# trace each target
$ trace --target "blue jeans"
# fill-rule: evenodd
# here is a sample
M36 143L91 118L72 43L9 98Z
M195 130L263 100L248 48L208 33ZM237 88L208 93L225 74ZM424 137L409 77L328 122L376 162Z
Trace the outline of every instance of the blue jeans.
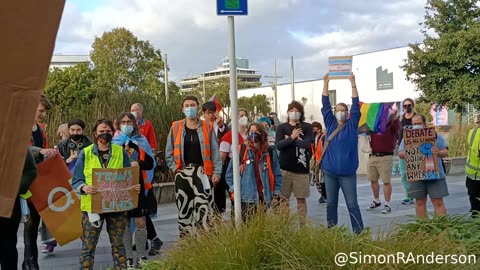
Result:
M400 159L399 162L399 169L401 176L402 185L403 187L407 198L409 198L409 188L407 180L406 171L406 162L404 159Z
M338 222L338 203L339 189L342 189L350 216L353 231L358 234L361 233L364 228L363 222L357 198L357 179L356 175L346 176L340 176L324 170L322 173L324 174L327 194L327 223L328 227L335 226Z

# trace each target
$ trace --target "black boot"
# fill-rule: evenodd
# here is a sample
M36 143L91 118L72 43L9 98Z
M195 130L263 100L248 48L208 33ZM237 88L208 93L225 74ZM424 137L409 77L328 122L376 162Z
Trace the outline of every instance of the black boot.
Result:
M33 246L29 244L25 244L24 260L22 264L22 270L39 270L38 259L38 250L36 250L36 245L34 248Z

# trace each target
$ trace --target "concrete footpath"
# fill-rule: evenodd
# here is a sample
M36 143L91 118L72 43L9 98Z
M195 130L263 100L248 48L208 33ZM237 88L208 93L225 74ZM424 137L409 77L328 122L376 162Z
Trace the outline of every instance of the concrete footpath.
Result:
M367 211L368 206L372 200L372 195L370 187L370 183L365 176L358 176L358 198L365 226L371 227L373 232L377 232L382 233L388 231L392 224L404 223L411 220L411 216L415 214L414 205L401 205L404 195L399 175L392 179L393 189L391 204L392 212L386 215L381 213L383 206L371 211ZM60 270L73 269L78 269L78 264L81 245L80 239L63 246L56 248L53 255L40 254L39 259L40 269L44 270L56 269ZM159 236L165 243L161 250L165 250L175 242L178 236L177 221L177 212L175 204L165 204L158 207L158 217L153 221ZM449 214L464 214L469 212L469 202L465 185L465 176L459 176L449 176L447 180L450 194L445 200L447 208ZM100 237L96 252L95 261L95 269L107 269L112 266L112 261L108 236L104 227ZM326 217L326 204L318 204L319 195L315 188L311 186L311 195L308 201L308 214L314 223L325 223ZM339 211L339 223L350 227L350 222L347 209L342 194L340 194ZM24 246L23 241L23 226L21 223L18 235L19 265L20 270L23 259ZM428 210L433 213L433 208L430 202L428 204ZM292 199L291 208L297 208ZM383 203L383 191L381 191L381 198ZM38 245L41 251L41 244L39 240ZM229 214L230 209L226 210Z

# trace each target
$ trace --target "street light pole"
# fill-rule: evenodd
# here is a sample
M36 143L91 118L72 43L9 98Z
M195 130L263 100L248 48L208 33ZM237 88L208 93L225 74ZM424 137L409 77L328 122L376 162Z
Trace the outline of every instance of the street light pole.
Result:
M274 112L278 114L278 107L277 90L277 85L278 87L277 80L277 71L276 58L274 61L274 106L275 104Z
M167 54L165 54L164 64L165 80L165 100L167 104L168 102L169 97L168 90L168 69L167 58Z
M292 101L295 100L295 87L294 70L294 60L292 55L291 57L291 93Z
M205 78L205 73L203 73L203 101L205 104L206 100L206 93Z
M274 93L274 106L273 111L278 114L278 96L277 91L278 83L277 79L279 78L283 78L283 76L279 76L277 75L277 71L276 58L274 61L274 76L264 76L264 78L272 78L274 79L272 89ZM270 81L269 83L271 83Z

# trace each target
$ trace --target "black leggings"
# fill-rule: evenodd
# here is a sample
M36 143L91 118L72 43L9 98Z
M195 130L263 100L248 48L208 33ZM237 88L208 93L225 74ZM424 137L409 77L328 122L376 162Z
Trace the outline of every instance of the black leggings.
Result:
M157 237L157 234L153 223L149 215L146 215L146 221L147 235L147 239L152 241L154 239Z
M17 232L19 227L20 221L20 208L18 198L13 211L12 218L6 218L0 217L0 269L17 269L18 260L17 243Z

